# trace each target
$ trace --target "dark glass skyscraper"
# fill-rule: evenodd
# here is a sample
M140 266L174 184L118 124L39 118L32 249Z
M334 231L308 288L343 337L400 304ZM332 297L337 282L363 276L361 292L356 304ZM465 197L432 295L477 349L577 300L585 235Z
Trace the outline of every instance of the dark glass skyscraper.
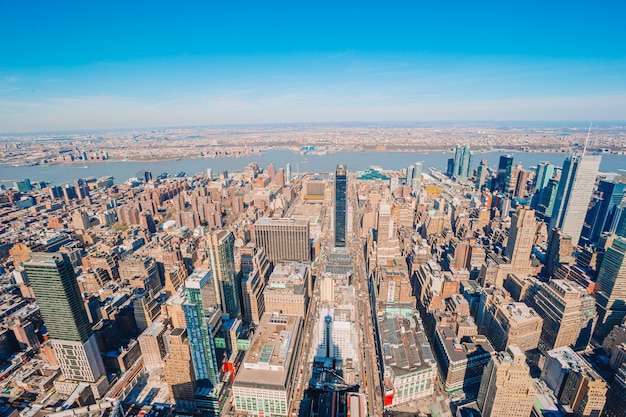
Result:
M513 157L509 155L500 156L499 164L496 178L494 184L492 188L493 191L506 191L506 187L508 182L511 175L513 161Z
M547 162L542 162L537 165L536 170L535 182L534 187L534 193L531 204L532 208L537 209L541 203L543 191L547 187L549 182L552 178L554 174L554 165Z
M595 202L594 208L588 213L590 218L589 225L591 229L589 238L592 242L597 243L599 238L602 233L610 230L612 224L619 205L622 201L626 188L626 184L612 181L600 180L597 190L598 197Z
M335 247L345 247L346 239L346 197L347 175L347 166L342 164L337 166L335 178Z
M626 239L617 237L614 241L611 247L607 249L599 271L596 286L599 290L596 295L596 303L599 319L594 334L597 341L602 342L615 325L621 324L626 316Z
M33 290L47 329L56 358L66 379L73 381L96 382L105 372L101 357L84 305L72 264L67 255L59 253L31 253L31 260L23 264L25 270Z

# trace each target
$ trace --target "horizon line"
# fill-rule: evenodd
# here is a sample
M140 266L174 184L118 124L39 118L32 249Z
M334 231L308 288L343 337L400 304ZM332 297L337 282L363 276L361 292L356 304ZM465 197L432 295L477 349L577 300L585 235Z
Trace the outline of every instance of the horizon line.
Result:
M142 131L172 129L198 129L228 127L264 127L279 126L283 127L290 126L343 125L384 124L439 124L443 125L450 124L460 124L467 125L485 123L496 124L538 124L545 123L558 124L571 124L563 127L571 127L572 124L588 123L590 120L556 120L558 119L534 120L454 120L398 120L394 121L386 120L358 121L329 121L275 122L235 123L193 125L168 125L148 127L121 127L78 129L19 131L17 132L0 132L0 136L26 136L46 134L83 134L90 133L119 132L135 130ZM607 120L594 120L594 123L604 125L609 123L622 124L626 124L626 120Z

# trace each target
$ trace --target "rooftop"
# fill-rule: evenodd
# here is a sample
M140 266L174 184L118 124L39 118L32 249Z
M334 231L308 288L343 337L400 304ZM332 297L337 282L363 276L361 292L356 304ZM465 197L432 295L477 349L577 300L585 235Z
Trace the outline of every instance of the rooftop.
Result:
M191 288L200 289L206 282L210 278L211 271L207 269L197 269L185 280L185 288Z
M300 330L302 323L301 316L265 313L262 317L251 344L247 352L234 384L241 386L248 386L265 389L284 390L288 384L287 378L294 359L294 353L299 342Z
M437 331L446 351L448 357L451 362L457 362L465 360L471 356L479 356L486 355L491 356L495 352L493 347L486 337L482 335L472 336L466 336L460 339L457 336L453 329L449 327L438 327Z
M288 263L279 263L277 264L268 281L266 291L274 291L298 294L303 294L306 292L308 281L310 278L308 272L308 266L305 264L297 262L290 262Z
M381 335L382 349L386 366L391 367L396 375L400 375L412 373L435 368L436 363L429 343L424 332L416 311L413 316L409 318L405 317L383 315L379 317L379 330Z
M309 219L304 217L293 217L279 218L261 217L256 221L255 225L283 225L287 226L291 225L300 226L308 226L309 222Z
M505 313L507 318L512 321L519 323L525 322L531 320L535 320L540 319L540 317L533 308L529 307L525 303L521 302L514 302L512 303L507 303L501 304L500 309Z
M148 327L142 332L140 336L151 337L156 337L160 335L163 331L165 326L164 325L162 317L159 317Z

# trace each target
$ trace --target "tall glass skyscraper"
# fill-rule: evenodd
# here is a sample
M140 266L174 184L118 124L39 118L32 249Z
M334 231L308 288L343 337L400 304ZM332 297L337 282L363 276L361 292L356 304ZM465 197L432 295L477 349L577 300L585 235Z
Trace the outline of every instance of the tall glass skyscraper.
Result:
M561 177L550 222L549 229L560 228L562 232L571 236L573 245L578 245L586 214L588 210L601 160L601 156L576 154L568 156L564 163Z
M335 178L335 247L346 247L346 198L347 176L347 166L342 164L337 166Z
M206 274L195 274L189 277L185 283L185 288L187 300L183 305L183 310L186 322L190 348L196 379L201 384L206 384L207 382L212 386L218 385L218 370L214 343L211 337L207 322L205 315L205 306L203 305L202 288L208 284L210 271Z
M532 201L532 207L537 208L541 202L542 198L543 190L547 187L550 180L554 174L554 165L547 162L542 162L537 165L536 169L535 186L535 190L534 195Z
M472 154L469 146L463 146L457 145L454 160L453 177L460 179L467 179L470 175L472 160L473 155Z
M219 295L220 304L223 312L227 313L232 318L241 317L240 307L239 284L236 280L236 276L234 256L234 237L231 231L221 230L223 231L214 232L209 235L209 244L208 251L213 277L217 286L216 291Z
M505 191L510 178L512 169L513 161L513 157L509 155L502 155L500 158L498 167L497 176L493 185L492 190L495 191Z
M596 296L596 305L599 317L598 323L595 330L594 336L598 342L602 342L615 325L620 325L626 316L626 239L618 237L614 241L611 247L607 249L599 271L596 286L600 288Z
M598 186L598 198L594 207L590 212L590 234L589 238L592 242L597 243L599 238L602 233L610 230L619 206L622 201L626 188L626 184L618 182L602 180Z
M45 323L55 355L65 378L72 381L95 382L105 374L103 363L82 299L72 264L67 255L59 253L31 253L31 260L23 264Z
M406 170L406 184L411 190L412 186L413 179L414 173L414 165L409 165Z
M546 187L549 181L552 177L554 173L554 165L548 162L542 162L537 165L536 170L535 186L538 191Z

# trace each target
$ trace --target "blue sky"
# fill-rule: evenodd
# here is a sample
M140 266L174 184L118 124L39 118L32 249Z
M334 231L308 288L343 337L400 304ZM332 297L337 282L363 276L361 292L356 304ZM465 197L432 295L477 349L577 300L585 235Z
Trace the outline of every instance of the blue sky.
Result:
M626 3L616 1L591 3L579 1L559 2L394 2L186 2L184 8L173 2L71 2L36 2L7 0L0 3L0 132L18 132L245 123L364 121L527 120L626 120L626 31L623 27Z

